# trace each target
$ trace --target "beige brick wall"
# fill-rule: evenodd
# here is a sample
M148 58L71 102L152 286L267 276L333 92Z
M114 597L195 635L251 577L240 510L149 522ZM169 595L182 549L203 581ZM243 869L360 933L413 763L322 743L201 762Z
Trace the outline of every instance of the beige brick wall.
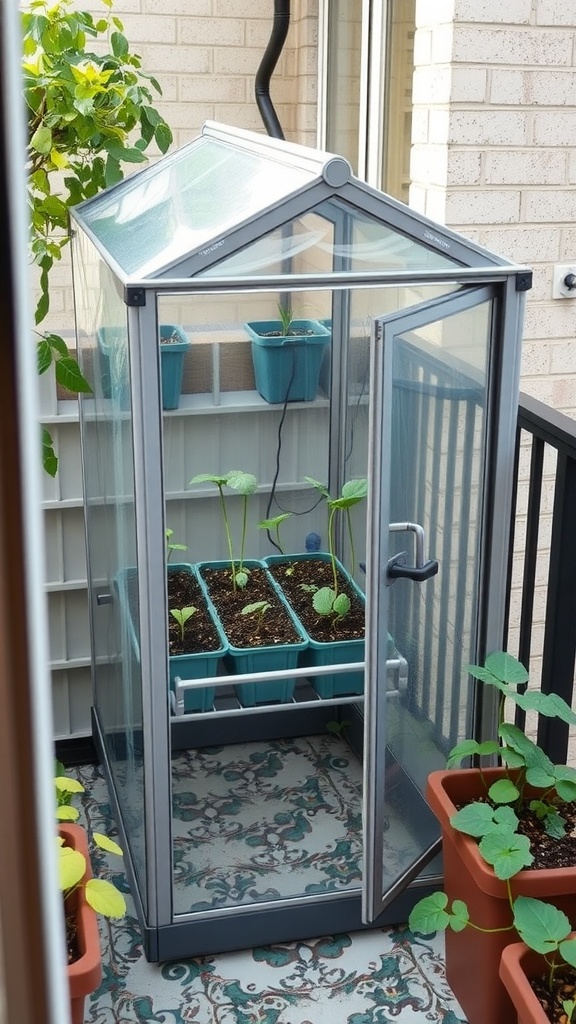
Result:
M420 0L417 5L411 205L503 255L534 268L534 287L528 297L522 368L522 389L558 409L576 416L576 300L552 300L553 264L576 261L576 104L576 3L562 5L550 0L451 0L433 4Z
M427 0L417 0L416 60L411 205L503 255L534 268L534 286L527 299L522 361L521 389L559 410L576 417L576 299L552 300L553 264L576 262L576 89L576 3L539 0L447 0L432 5ZM538 681L543 630L553 489L554 458L545 463L548 475L542 500L533 633L533 680ZM522 559L519 548L524 538L529 451L522 452L517 537L509 646L514 651L518 633Z

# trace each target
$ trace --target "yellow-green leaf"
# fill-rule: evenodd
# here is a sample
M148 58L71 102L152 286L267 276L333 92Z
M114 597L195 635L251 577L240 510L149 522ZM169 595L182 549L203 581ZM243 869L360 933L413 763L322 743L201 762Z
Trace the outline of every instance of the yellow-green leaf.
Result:
M79 781L73 778L65 776L59 776L54 779L57 790L61 792L72 793L77 793L84 792L84 787Z
M60 888L63 892L75 887L82 879L86 870L86 861L84 855L69 847L63 845L59 847L59 859L58 863Z
M99 846L102 850L123 856L123 851L117 843L102 833L94 832L93 834L93 838L98 847Z
M69 161L66 155L57 150L53 148L50 152L50 159L52 163L57 169L62 170L69 166Z
M60 821L68 821L73 822L77 820L79 816L79 810L69 805L61 805L56 808L56 819Z
M105 880L99 879L91 879L86 883L85 892L87 902L96 912L110 918L115 918L122 917L126 912L126 904L123 895L117 890L113 884Z

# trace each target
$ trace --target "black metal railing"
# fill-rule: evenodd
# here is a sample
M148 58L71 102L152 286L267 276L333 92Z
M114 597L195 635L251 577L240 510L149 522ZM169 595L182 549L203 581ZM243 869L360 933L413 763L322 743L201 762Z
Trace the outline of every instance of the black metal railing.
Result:
M541 654L542 658L540 685L543 692L558 694L572 706L576 655L576 421L529 396L521 394L520 398L517 430L511 555L508 596L510 602L510 584L512 580L512 556L519 553L518 541L514 542L514 530L518 514L517 501L522 448L528 440L531 452L526 515L526 533L522 551L523 565L520 599L520 617L518 657L529 670L533 654L533 621L538 559L541 555L541 524L543 488L553 486L554 490L548 569L547 574L544 636ZM568 755L569 728L561 720L539 717L537 741L555 763L565 763ZM556 466L550 481L550 451L556 453ZM518 714L517 723L524 728L524 715Z

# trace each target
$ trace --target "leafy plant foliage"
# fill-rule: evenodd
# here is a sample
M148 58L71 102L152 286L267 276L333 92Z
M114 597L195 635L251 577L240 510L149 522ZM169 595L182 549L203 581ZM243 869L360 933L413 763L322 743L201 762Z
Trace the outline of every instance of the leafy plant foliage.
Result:
M49 283L54 264L60 260L70 238L68 210L124 177L123 164L135 165L147 161L144 152L152 142L165 154L173 139L169 127L152 104L153 93L162 94L158 81L141 70L141 57L131 52L120 20L112 14L112 0L102 0L104 16L95 19L89 12L75 9L71 0L31 0L22 9L23 50L22 67L28 134L26 166L30 223L30 255L39 268L40 293L35 312L35 324L40 327L50 311ZM41 375L54 365L57 383L73 393L91 392L90 386L62 338L51 332L39 332L37 344L38 371ZM42 434L43 467L51 476L56 475L58 462L49 431L44 426Z

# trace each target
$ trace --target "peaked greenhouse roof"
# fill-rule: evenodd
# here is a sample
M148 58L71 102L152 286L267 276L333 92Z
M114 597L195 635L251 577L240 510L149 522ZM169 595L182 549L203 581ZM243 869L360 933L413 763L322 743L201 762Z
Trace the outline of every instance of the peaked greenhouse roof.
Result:
M114 271L127 284L135 281L180 279L195 276L258 276L287 265L296 254L313 248L330 270L371 271L509 266L507 262L355 178L348 162L339 156L208 121L197 139L76 207L70 216L81 225Z

